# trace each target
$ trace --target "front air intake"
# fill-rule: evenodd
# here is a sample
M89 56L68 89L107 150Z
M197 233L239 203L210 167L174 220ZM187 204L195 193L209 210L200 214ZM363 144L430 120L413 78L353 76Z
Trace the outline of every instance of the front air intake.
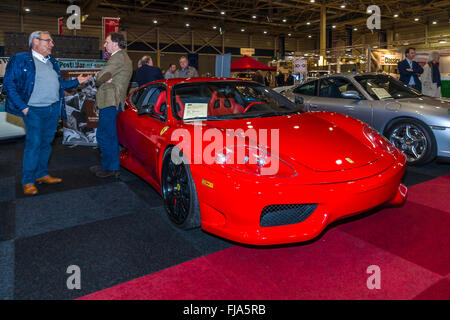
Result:
M288 225L295 224L302 222L308 218L317 208L317 204L287 204L283 205L274 205L266 206L263 210L261 215L260 224L263 227L271 227Z

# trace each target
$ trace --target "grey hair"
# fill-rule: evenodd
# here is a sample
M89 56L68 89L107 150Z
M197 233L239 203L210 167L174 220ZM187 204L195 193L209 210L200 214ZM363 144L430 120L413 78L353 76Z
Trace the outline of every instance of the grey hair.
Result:
M42 34L46 34L51 35L50 32L46 31L35 31L31 33L29 37L29 47L32 48L33 44L33 40L36 39L40 38Z
M152 58L149 56L143 56L140 61L141 61L141 63L142 65L150 63L153 64Z
M427 62L431 62L435 60L440 56L439 53L440 52L434 51L432 52L428 55Z

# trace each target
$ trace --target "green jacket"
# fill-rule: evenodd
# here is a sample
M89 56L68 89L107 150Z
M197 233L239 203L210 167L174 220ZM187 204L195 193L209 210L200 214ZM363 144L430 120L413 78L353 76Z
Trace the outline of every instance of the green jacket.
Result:
M120 103L123 105L126 99L130 80L132 75L132 63L128 55L124 50L120 50L111 57L110 58L104 67L96 76L96 83L99 87L96 96L96 104L99 109L114 106L118 107ZM111 79L113 80L110 82L106 82Z

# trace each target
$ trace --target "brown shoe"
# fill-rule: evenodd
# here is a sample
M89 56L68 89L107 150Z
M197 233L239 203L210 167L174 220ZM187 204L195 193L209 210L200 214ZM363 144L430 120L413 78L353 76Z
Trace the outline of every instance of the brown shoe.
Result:
M52 184L59 183L63 180L59 178L52 177L49 175L47 175L41 178L37 179L36 178L36 182L40 184L43 183L48 184Z
M23 190L25 195L34 195L38 193L38 191L37 189L33 183L31 183L23 186Z

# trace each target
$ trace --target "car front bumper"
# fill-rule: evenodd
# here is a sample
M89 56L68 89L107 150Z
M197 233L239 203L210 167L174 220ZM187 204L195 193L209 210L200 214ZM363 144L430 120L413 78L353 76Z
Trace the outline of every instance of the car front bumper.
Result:
M198 177L194 178L199 198L203 230L237 242L255 245L269 245L300 242L315 238L333 221L360 213L383 204L394 205L402 205L407 197L407 187L400 183L406 168L404 164L399 162L388 169L374 176L358 180L341 183L307 185L296 183L290 183L282 179L276 179L270 182L263 182L256 180L237 179L231 175L225 175L212 181L207 186L203 183L205 179ZM316 208L304 221L294 224L266 227L261 227L261 215L264 209L269 206L286 205L295 205L297 204L317 204ZM203 172L203 177L208 176Z

